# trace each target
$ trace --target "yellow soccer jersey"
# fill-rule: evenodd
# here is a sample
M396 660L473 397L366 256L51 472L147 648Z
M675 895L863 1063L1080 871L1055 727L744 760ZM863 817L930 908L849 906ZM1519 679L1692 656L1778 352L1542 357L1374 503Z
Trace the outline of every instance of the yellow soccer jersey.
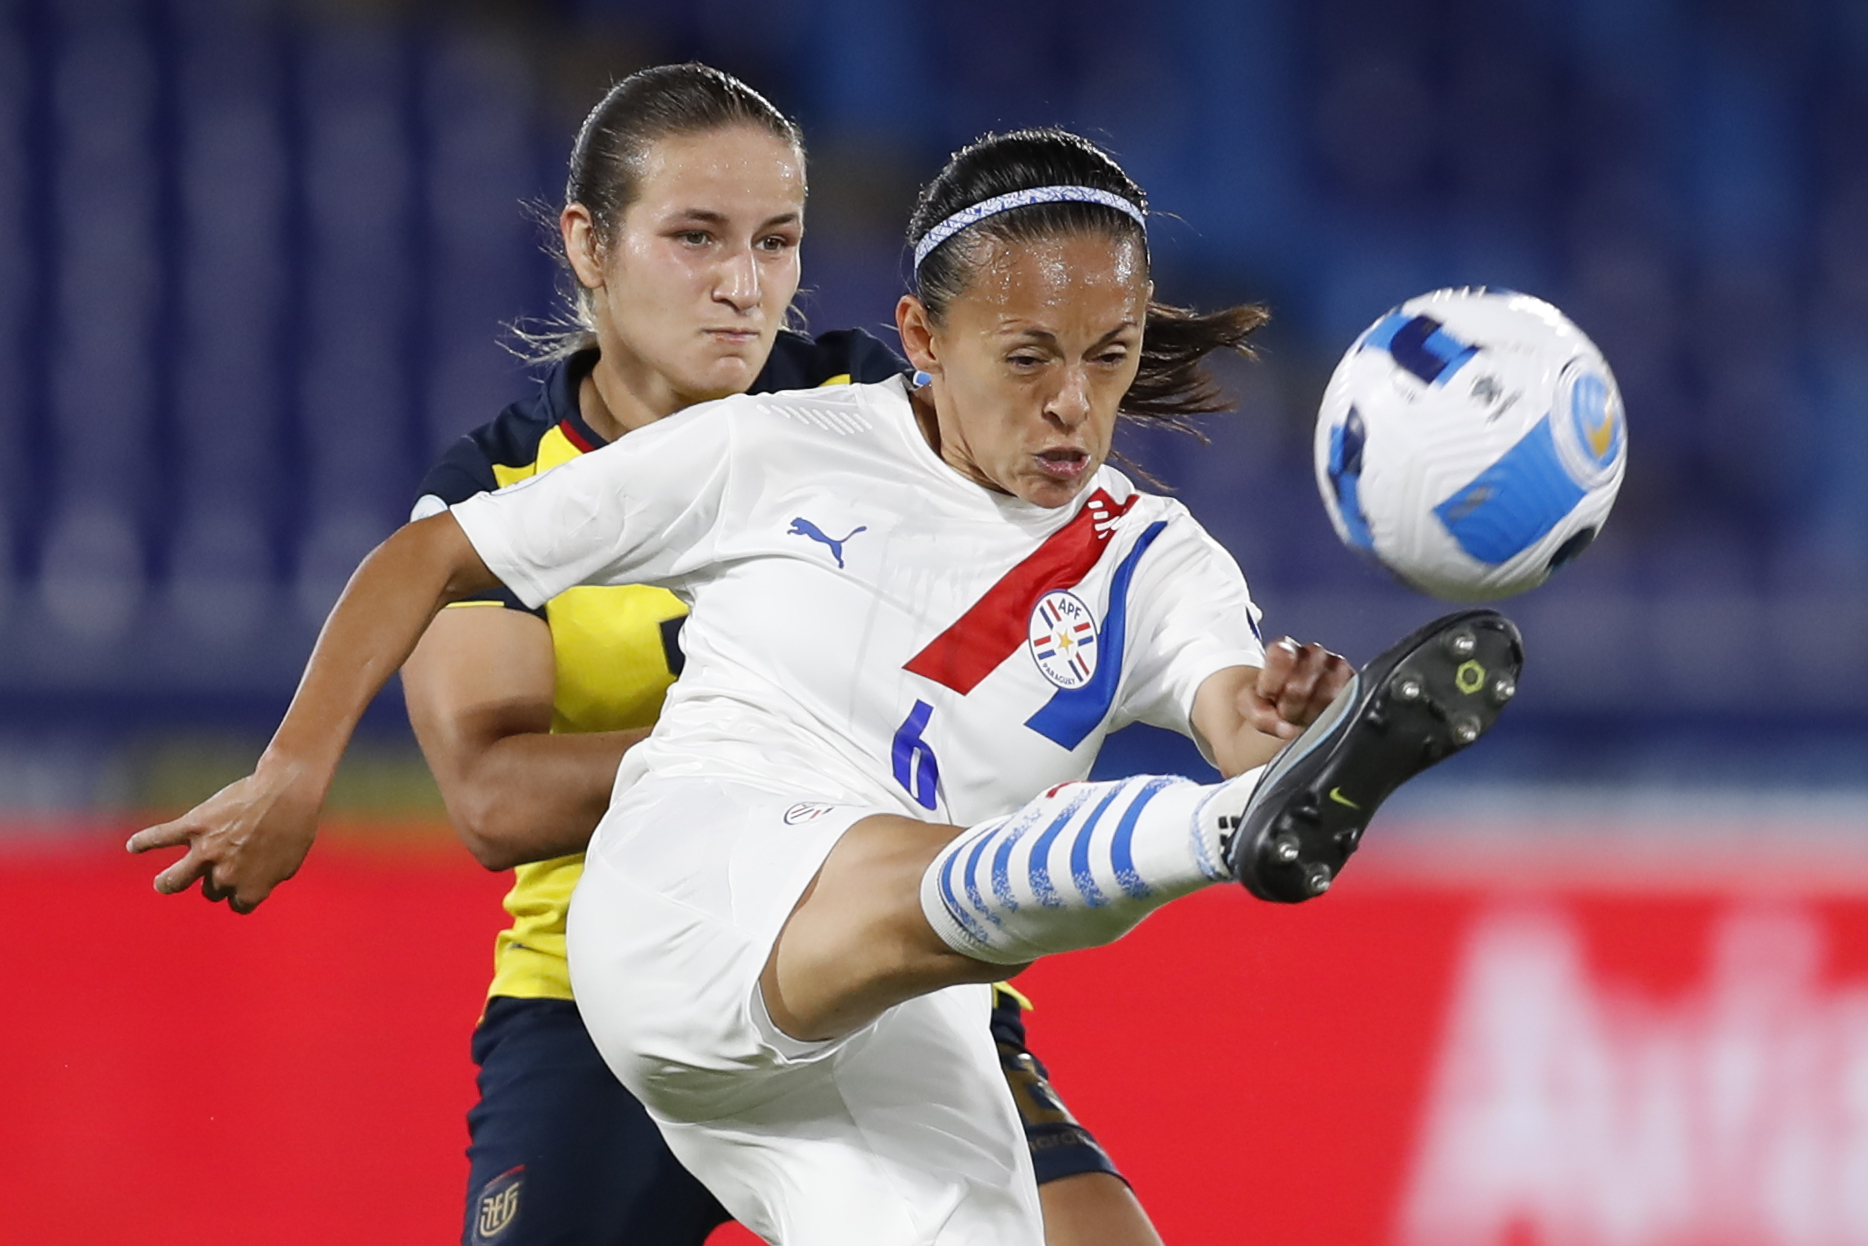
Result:
M677 634L686 608L666 590L641 586L574 588L549 601L540 613L550 626L556 666L552 731L598 732L651 726L682 663ZM578 414L577 393L597 357L588 350L553 365L535 398L508 407L499 417L459 440L423 481L418 513L535 475L603 444ZM513 921L496 939L494 975L489 996L572 999L565 953L565 916L584 858L579 854L520 866L503 904ZM772 357L753 388L759 392L889 378L906 367L883 344L859 330L826 333L817 339L781 332ZM526 608L511 594L496 592L449 608Z

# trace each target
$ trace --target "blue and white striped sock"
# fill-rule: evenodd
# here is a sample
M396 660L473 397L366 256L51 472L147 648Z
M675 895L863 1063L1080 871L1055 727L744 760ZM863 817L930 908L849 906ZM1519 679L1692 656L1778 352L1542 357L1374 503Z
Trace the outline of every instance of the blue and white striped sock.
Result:
M947 945L969 957L995 964L1020 964L1047 954L1110 943L1168 901L1229 877L1221 850L1220 816L1236 814L1261 772L1253 771L1218 785L1201 785L1179 777L1138 777L1115 782L1060 784L1007 817L983 823L958 836L933 862L922 879L921 906L932 928Z

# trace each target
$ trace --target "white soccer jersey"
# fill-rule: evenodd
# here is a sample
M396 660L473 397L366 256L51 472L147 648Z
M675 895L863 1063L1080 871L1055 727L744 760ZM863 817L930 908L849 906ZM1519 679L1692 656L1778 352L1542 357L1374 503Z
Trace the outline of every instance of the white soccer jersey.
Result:
M827 802L864 805L964 825L1009 812L1041 788L1086 776L1106 732L1138 720L1189 734L1192 699L1203 679L1223 667L1262 663L1255 612L1239 567L1179 503L1139 491L1107 465L1071 505L1049 510L978 486L944 463L923 439L900 380L735 398L694 406L540 476L458 504L452 511L488 567L530 606L577 584L655 583L675 591L692 609L681 639L687 662L650 739L625 755L618 790L643 774L713 776Z

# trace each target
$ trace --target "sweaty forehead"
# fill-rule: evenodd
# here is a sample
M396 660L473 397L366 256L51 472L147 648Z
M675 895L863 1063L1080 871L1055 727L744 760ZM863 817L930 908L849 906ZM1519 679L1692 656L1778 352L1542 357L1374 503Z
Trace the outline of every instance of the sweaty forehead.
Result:
M1047 318L1066 308L1119 307L1145 302L1149 281L1142 248L1134 238L1087 233L1029 241L1017 241L987 236L973 250L970 279L958 301L988 305L1003 319Z
M641 157L638 202L666 209L694 207L751 206L771 207L780 201L801 203L804 196L804 171L795 148L774 134L750 127L734 128L668 136L651 143Z

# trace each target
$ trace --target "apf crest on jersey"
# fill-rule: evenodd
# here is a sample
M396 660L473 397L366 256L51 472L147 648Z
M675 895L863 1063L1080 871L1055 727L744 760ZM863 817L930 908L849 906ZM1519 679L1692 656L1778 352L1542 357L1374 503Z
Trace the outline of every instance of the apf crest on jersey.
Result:
M1120 519L1130 511L1140 494L1119 505L1100 487L1089 496L1080 512L998 580L963 615L903 665L905 669L965 695L1017 650L1030 642L1032 613L1047 592L1077 586L1098 562Z
M1149 525L1122 560L1111 578L1105 617L1099 628L1090 609L1070 589L1081 583L1101 559L1110 538L1140 495L1120 504L1098 488L1075 517L997 581L973 606L903 667L965 696L1019 647L1028 647L1042 675L1059 690L1025 724L1064 749L1076 749L1103 720L1114 704L1125 646L1128 590L1139 558L1167 526L1163 520ZM1061 632L1079 652L1087 634L1092 653L1074 661L1058 638Z
M1066 590L1053 590L1040 599L1031 616L1029 631L1029 649L1039 670L1052 684L1065 689L1077 688L1088 682L1096 670L1099 647L1096 621L1088 606L1073 593Z

